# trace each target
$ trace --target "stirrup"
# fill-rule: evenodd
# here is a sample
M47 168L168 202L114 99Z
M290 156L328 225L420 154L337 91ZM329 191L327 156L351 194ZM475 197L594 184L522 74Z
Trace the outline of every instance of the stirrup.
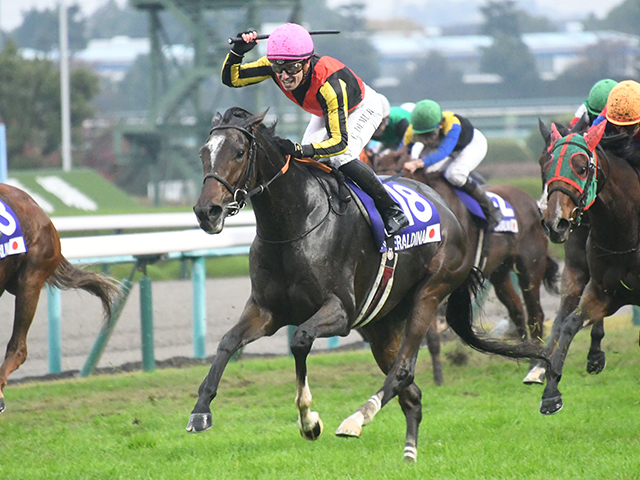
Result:
M409 225L409 221L401 208L397 207L389 207L383 212L381 212L383 219L386 232L388 236L393 236Z

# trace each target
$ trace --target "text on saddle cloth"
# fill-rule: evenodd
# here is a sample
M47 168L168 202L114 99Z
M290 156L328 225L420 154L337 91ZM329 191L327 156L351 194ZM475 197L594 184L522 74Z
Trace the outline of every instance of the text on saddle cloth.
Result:
M10 255L18 254L27 252L27 247L24 239L19 221L10 207L0 200L0 259Z
M392 247L396 252L429 243L433 243L442 241L440 226L440 216L434 204L420 193L403 184L391 180L382 182L391 196L402 208L409 221L409 226L394 236ZM361 201L365 208L370 218L375 243L380 252L387 252L387 247L383 222L380 214L377 210L373 201L369 196L348 179L346 181Z
M492 192L486 192L487 196L489 196L496 207L498 207L503 215L503 219L493 230L494 232L505 233L518 233L519 229L515 211L511 205L504 199L498 195ZM459 189L455 188L455 192L471 214L486 221L486 217L477 201L465 192Z

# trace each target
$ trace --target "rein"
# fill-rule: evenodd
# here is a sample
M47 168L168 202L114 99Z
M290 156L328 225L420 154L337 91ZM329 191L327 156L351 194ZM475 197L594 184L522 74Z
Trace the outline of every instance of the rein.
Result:
M257 146L268 156L264 148L256 139L254 134L241 126L233 125L219 125L210 130L210 135L214 130L233 129L238 130L248 137L250 145L245 169L236 186L232 186L226 179L214 172L205 174L203 180L203 186L208 179L214 179L223 185L233 197L234 201L229 204L229 216L236 215L246 204L251 197L262 194L268 186L287 172L290 165L291 156L287 154L285 164L271 179L248 191L248 184L255 174L257 154ZM331 202L332 197L320 179L314 173L314 176L321 186L328 198L329 206L327 212L317 224L293 239L281 240L268 240L264 238L256 231L257 238L266 243L281 244L294 242L303 238L319 227L326 219L332 211L338 215L343 215L347 212L338 212L333 206ZM295 160L329 173L333 171L331 167L315 160L306 158L296 158ZM238 187L242 182L244 176L244 187Z
M210 135L214 130L233 129L240 131L250 139L250 146L247 158L247 165L243 173L245 177L243 188L237 188L241 181L234 187L225 179L214 172L206 173L203 180L203 185L208 179L213 178L222 184L229 192L233 197L234 201L229 204L229 216L236 215L246 204L247 200L256 195L263 193L266 188L275 180L286 173L289 167L291 157L288 156L285 164L271 179L249 191L248 184L254 173L257 154L256 146L262 148L265 153L264 147L258 143L253 133L240 126L232 125L222 125L211 128Z

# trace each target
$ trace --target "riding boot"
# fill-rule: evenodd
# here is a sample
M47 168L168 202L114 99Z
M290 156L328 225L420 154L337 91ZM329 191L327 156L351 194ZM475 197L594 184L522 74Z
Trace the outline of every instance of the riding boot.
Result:
M501 222L504 217L500 209L493 204L493 202L480 187L477 183L470 178L468 178L466 183L461 188L461 190L468 194L478 202L486 217L487 221L487 231L490 232Z
M372 198L376 206L382 217L386 231L389 236L393 236L409 225L409 221L400 206L394 201L372 169L363 162L358 160L353 160L339 167L339 170L349 177L353 181L366 193Z

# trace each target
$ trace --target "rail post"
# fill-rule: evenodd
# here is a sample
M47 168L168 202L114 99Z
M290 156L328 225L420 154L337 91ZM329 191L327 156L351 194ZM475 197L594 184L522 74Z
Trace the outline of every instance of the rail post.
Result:
M197 257L193 259L192 273L193 301L193 334L194 358L202 359L206 358L206 292L205 283L206 275L204 257Z
M58 288L47 285L48 303L48 347L49 373L61 373L61 294Z
M146 267L148 262L141 261L141 270L143 275L139 282L140 288L141 335L142 357L143 370L149 372L155 369L154 345L153 322L153 314L152 291L151 279L147 275Z

